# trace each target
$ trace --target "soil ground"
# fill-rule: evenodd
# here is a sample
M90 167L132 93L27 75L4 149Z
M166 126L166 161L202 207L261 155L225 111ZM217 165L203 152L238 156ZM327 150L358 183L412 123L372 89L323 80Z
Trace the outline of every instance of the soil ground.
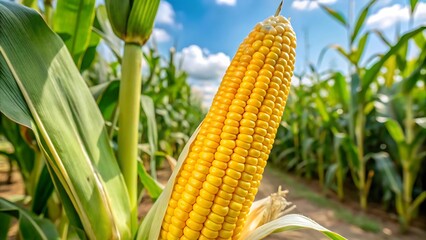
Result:
M318 190L295 177L286 175L270 167L266 169L259 191L257 198L259 199L267 196L277 190L278 186L288 190L287 200L297 206L293 213L301 214L310 218L327 228L340 234L348 239L361 240L419 240L426 239L426 231L419 228L412 227L409 232L403 235L399 234L399 227L397 222L390 217L383 210L380 214L370 213L363 213L358 210L351 204L344 204L334 199L327 199L335 207L331 208L322 206L298 194L302 188L306 191L321 195ZM12 184L6 184L8 163L0 160L0 197L10 198L11 197L24 194L24 188L19 172L15 169L12 176ZM355 218L361 215L365 218L374 220L380 224L380 230L375 233L365 231L361 228L347 222L337 216L336 209L344 209L349 212L350 216ZM309 230L301 230L297 231L290 231L271 235L267 239L271 240L286 239L303 239L310 240L327 239L323 235L317 232ZM141 215L147 212L151 204L151 199L144 197L139 209ZM169 169L159 170L159 180L164 183L166 182L170 173ZM10 231L11 240L16 232L16 225Z

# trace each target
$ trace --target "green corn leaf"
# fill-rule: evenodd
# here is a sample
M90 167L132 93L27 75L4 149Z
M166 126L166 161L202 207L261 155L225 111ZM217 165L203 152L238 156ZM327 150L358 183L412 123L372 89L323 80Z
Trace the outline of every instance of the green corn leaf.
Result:
M348 27L348 23L346 19L343 14L322 4L319 4L319 5L326 13L332 17L340 23L345 27L347 28Z
M80 67L80 71L82 72L90 67L94 61L97 53L97 48L99 43L101 39L99 35L92 31L90 34L90 38L89 43L85 52L82 58Z
M366 18L371 7L377 0L372 0L362 9L360 14L357 18L355 26L351 35L351 40L350 38L351 44L355 41L355 40L360 30L364 24Z
M47 206L47 202L51 195L53 191L54 187L53 183L49 174L48 167L44 166L42 170L38 179L37 184L34 195L32 205L32 212L39 214L43 213Z
M327 168L325 176L325 186L331 186L335 178L338 167L338 164L336 163L334 163L327 167Z
M10 215L0 212L0 240L7 240L8 238L8 234L11 222L12 222L12 218Z
M121 63L122 42L121 39L116 36L109 21L107 11L105 5L100 5L96 10L96 19L99 26L94 26L96 27L92 30L97 34L103 39L105 43L110 49L119 62Z
M52 32L38 13L14 3L0 2L0 69L5 69L0 76L0 89L8 94L0 95L0 103L20 102L14 105L1 105L0 111L11 119L24 121L18 123L29 123L34 132L40 148L44 154L53 180L67 211L67 216L75 223L80 221L89 238L107 239L114 238L131 238L130 219L130 209L127 190L104 127L104 121L88 88L79 74L65 45L57 35ZM11 109L15 105L26 106L27 112L23 109ZM10 74L3 74L7 70Z
M354 63L359 63L364 52L366 44L368 40L370 33L368 32L361 37L358 43L358 47L356 51L352 54Z
M6 223L10 217L18 218L19 231L19 235L24 239L36 239L45 240L56 239L60 239L57 231L54 224L47 219L43 219L34 215L23 208L20 207L11 202L7 201L6 199L0 198L0 223ZM0 230L7 233L8 224L1 224Z
M369 103L365 104L363 111L363 113L365 116L369 115L374 108L375 106L375 102L367 102Z
M411 14L413 14L415 9L418 2L418 0L410 0L410 8Z
M348 54L342 46L338 45L331 45L330 48L336 49L338 52L339 53L345 58L350 61L352 61L351 58L350 54Z
M345 138L343 140L343 148L344 148L347 155L348 161L351 166L351 171L356 171L359 169L360 165L360 163L358 157L358 150L355 144L353 139L346 135L345 134Z
M404 43L397 52L395 56L396 56L396 61L398 68L401 72L402 77L406 77L408 73L407 72L407 65L409 61L407 60L408 56L407 57L408 51L409 43L408 41ZM414 39L415 35L413 38ZM419 33L418 35L420 35Z
M397 144L401 144L405 142L405 138L404 133L401 126L400 126L398 122L392 119L387 119L386 123L385 124L386 128L393 139Z
M390 158L388 153L384 152L380 152L380 153L371 154L371 157L375 159L376 163L376 167L379 172L383 172L387 179L389 183L391 190L396 194L400 195L402 191L402 182L400 177L398 173L395 168L393 161Z
M138 175L141 182L146 189L151 198L155 200L159 197L162 192L163 188L160 183L159 183L147 173L145 168L144 167L142 162L138 162Z
M417 35L413 38L415 43L417 47L421 49L425 46L426 42L426 38L425 34L419 34Z
M111 121L114 115L118 102L118 97L119 91L120 81L116 80L104 83L95 86L90 89L94 97L105 120L110 121Z
M416 66L413 71L410 72L409 76L404 79L401 86L402 88L402 92L405 94L410 94L410 93L415 87L417 83L418 82L422 80L425 81L426 79L426 73L424 72L426 69L426 51L423 51L416 62Z
M329 124L330 118L329 113L326 108L322 99L318 96L319 97L315 97L315 101L316 105L318 111L321 116L322 119L325 124Z
M419 195L417 196L409 207L409 210L410 214L414 214L415 210L416 212L418 208L426 199L426 191L424 191Z
M393 46L392 45L391 43L383 33L378 30L372 30L373 33L376 34L379 39L383 41L383 43L384 43L389 47Z
M346 110L349 106L349 98L350 98L347 84L345 76L340 72L336 72L333 76L334 82L333 88L334 94L335 97L339 99L339 101L344 107Z
M152 98L146 95L142 95L141 98L141 107L143 112L144 112L147 119L147 128L148 140L150 147L150 160L151 174L154 179L156 179L156 157L155 153L157 152L158 147L158 135L157 124L155 114L155 107Z
M385 81L385 85L388 87L392 86L393 82L394 82L395 72L397 65L396 60L396 56L391 56L384 64L385 69L386 67L386 71L384 74Z
M74 61L77 66L80 66L85 52L88 47L90 42L92 25L94 18L95 0L58 0L55 9L53 30L61 36L71 54Z
M383 66L383 65L387 60L404 46L410 39L414 37L418 34L422 34L422 32L426 29L426 25L413 30L405 34L399 38L398 42L391 47L388 52L384 55L375 63L371 67L367 69L362 79L362 84L361 95L365 95L366 92L372 82L376 79L377 75L380 71Z
M30 7L37 10L38 8L37 3L39 2L35 0L23 0L22 3L24 5L28 7Z

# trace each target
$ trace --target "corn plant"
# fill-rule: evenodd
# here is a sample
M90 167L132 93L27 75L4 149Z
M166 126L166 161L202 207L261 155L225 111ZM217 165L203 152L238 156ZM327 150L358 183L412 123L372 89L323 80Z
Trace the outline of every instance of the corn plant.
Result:
M390 183L390 187L396 196L395 201L396 208L400 219L402 230L406 231L419 206L426 198L426 192L422 191L417 197L413 199L413 190L419 170L426 155L423 147L426 139L425 134L425 118L424 105L423 101L425 97L424 91L416 85L419 81L425 81L425 76L424 72L426 61L426 52L421 52L417 58L407 62L406 50L400 51L394 59L390 59L395 64L388 64L386 75L388 84L394 82L394 74L396 69L403 78L401 81L395 83L391 89L386 89L375 104L379 115L378 120L384 124L389 134L396 146L394 151L390 150L390 154L381 153L373 157L379 161L388 161L392 158L395 162L399 164L402 170L402 176L395 174L397 172L384 168L385 175ZM415 45L421 49L424 48L426 43L424 34L419 34L415 39Z
M365 148L365 130L367 116L371 113L373 101L372 95L370 87L375 81L377 76L387 60L393 56L401 49L405 47L409 39L415 36L425 29L421 27L416 29L403 35L396 44L392 45L388 51L376 61L363 66L361 62L362 57L370 32L367 32L360 36L359 34L370 9L376 1L374 0L368 3L361 11L355 22L354 27L350 27L351 25L342 14L325 6L321 6L331 16L344 26L348 31L348 39L349 49L345 50L342 46L332 46L351 64L349 69L351 78L350 84L349 125L348 131L350 138L347 139L354 141L351 144L355 145L356 159L351 160L356 174L353 177L355 184L359 190L360 201L360 205L363 209L367 209L367 200L374 172L371 170L367 171L366 167Z

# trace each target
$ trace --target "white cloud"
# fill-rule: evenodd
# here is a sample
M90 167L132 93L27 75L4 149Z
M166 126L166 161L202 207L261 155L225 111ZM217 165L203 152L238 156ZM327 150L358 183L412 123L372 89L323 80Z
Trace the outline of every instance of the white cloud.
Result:
M189 74L189 81L193 91L202 101L202 105L205 109L209 107L224 74L230 63L230 57L221 52L217 53L212 53L207 49L203 49L197 45L190 45L177 54L177 59L178 61L182 60L182 69Z
M162 24L175 25L175 12L172 6L169 2L165 1L161 1L159 7L156 17L156 22Z
M383 29L388 28L394 25L399 22L408 22L410 18L410 13L409 6L403 6L399 4L394 4L393 6L387 7L382 8L376 13L368 17L366 21L367 27L372 28L378 28ZM426 23L426 3L422 2L419 2L414 13L415 23Z
M179 57L183 59L182 67L191 77L195 79L208 80L217 80L221 78L224 74L226 70L230 63L230 57L225 54L221 52L213 54L209 53L207 50L203 49L196 45L192 45L185 48L179 53Z
M171 37L164 29L158 28L154 28L152 34L154 36L152 36L155 40L157 42L168 42L171 38Z
M220 5L224 5L235 6L237 2L237 0L216 0L216 3Z
M292 4L292 8L299 10L311 10L315 9L319 7L319 4L332 4L336 2L338 0L294 0Z

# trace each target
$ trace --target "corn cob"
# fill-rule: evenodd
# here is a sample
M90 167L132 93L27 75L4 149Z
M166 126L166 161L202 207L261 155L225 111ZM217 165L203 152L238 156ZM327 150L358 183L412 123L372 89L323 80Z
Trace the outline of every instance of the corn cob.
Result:
M277 14L257 24L250 34L242 43L227 70L209 111L177 177L162 225L160 239L239 239L248 212L257 192L268 157L271 150L286 102L294 69L296 41L295 34L288 20Z

